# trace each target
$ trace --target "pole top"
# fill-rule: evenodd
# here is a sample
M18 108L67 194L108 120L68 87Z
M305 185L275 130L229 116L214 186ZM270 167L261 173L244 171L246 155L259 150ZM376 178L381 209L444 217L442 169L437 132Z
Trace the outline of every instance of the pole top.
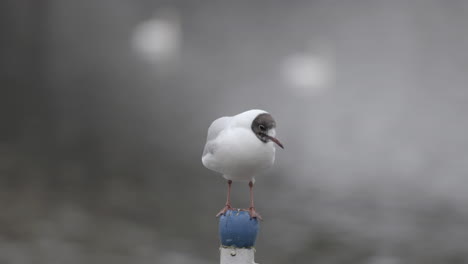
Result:
M259 228L259 221L255 218L251 218L248 211L239 209L234 210L228 210L225 214L220 216L219 221L219 235L222 247L245 248L250 248L254 247L258 232Z

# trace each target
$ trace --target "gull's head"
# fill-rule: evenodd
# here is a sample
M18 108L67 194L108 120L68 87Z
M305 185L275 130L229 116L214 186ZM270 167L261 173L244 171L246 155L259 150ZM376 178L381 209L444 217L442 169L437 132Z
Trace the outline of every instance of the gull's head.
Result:
M252 120L251 128L253 132L257 137L260 140L265 143L271 141L275 143L280 147L284 149L284 148L280 141L275 137L276 135L276 123L272 116L268 113L262 113L258 115L257 115L253 121Z

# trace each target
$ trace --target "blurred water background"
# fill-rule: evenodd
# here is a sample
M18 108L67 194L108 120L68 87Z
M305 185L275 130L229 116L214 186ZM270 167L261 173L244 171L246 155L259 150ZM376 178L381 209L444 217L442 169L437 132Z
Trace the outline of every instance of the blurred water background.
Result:
M265 219L257 244L256 260L261 263L334 263L393 264L468 263L468 122L466 114L468 110L468 2L427 0L405 1L179 1L7 0L0 3L1 54L0 134L0 264L149 263L219 263L216 213L224 204L226 184L222 178L203 167L200 160L208 126L215 118L257 108L268 110L277 120L279 137L287 149L277 151L277 164L265 175L256 179L256 207ZM233 185L233 206L248 207L248 186L237 183Z

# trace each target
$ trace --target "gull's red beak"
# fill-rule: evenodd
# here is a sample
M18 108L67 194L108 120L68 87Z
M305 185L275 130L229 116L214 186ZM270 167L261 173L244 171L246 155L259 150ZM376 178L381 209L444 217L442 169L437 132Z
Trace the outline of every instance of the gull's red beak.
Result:
M276 138L268 135L266 135L269 139L275 143L280 147L283 149L284 149L284 147L280 141Z

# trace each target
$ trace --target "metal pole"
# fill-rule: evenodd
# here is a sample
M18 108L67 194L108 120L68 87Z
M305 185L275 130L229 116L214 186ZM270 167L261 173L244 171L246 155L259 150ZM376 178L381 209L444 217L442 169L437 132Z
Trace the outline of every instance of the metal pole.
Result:
M220 216L219 223L219 234L221 243L220 252L220 264L254 264L255 243L259 228L259 221L255 218L250 218L248 211L239 209L237 210L228 210L225 215Z
M253 248L249 249L243 248L235 248L221 247L220 250L220 264L253 264L255 263L254 258L255 249Z

